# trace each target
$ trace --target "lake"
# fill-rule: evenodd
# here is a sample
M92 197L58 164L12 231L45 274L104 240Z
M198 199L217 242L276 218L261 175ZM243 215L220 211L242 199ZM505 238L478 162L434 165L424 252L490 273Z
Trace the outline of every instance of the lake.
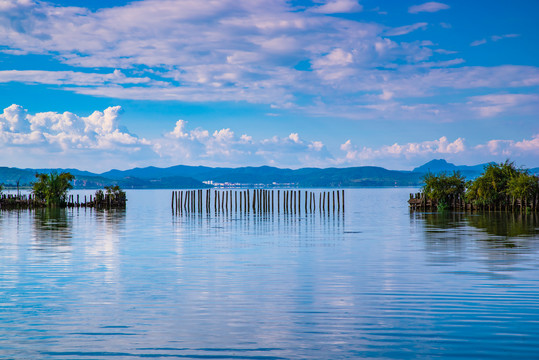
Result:
M538 214L474 213L410 213L406 201L415 188L346 189L346 210L337 214L196 214L175 215L170 208L171 190L127 190L128 203L126 211L97 211L90 209L0 211L0 359L126 359L149 358L243 359L444 358L537 358L539 351L539 222Z

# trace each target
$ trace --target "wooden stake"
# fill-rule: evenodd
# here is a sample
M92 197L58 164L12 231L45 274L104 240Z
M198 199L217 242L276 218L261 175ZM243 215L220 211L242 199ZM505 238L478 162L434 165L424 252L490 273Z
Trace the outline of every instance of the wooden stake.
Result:
M330 192L328 192L327 195L327 210L329 214L330 208Z

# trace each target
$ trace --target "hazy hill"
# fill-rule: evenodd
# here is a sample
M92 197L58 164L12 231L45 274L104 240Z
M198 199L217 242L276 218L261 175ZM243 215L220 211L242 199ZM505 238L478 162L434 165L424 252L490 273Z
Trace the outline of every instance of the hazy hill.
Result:
M208 187L201 181L212 181L216 183L234 183L247 185L262 184L268 186L331 187L404 186L419 186L425 173L430 172L434 173L459 171L466 177L470 179L480 176L486 163L473 166L458 166L441 159L431 161L411 171L397 171L371 166L340 168L316 168L284 169L266 166L256 167L224 168L215 168L200 166L189 166L181 165L164 168L153 167L137 168L126 170L111 170L100 174L74 169L24 169L0 167L0 183L10 187L15 187L18 180L21 186L29 186L35 179L35 174L39 172L60 172L67 171L75 175L74 187L79 188L101 188L107 185L119 185L124 189L136 188L140 189L149 188L197 188ZM531 173L539 174L539 168L530 169Z
M179 166L165 168L158 168L154 167L138 168L122 171L114 170L101 174L101 176L116 179L121 179L127 176L131 176L146 179L155 179L167 176L174 176L183 175L201 181L212 181L216 183L267 184L292 184L304 187L364 186L392 186L397 185L402 186L419 184L420 174L410 172L389 170L379 167L330 168L323 169L315 168L304 168L295 170L278 168L266 166L256 167L222 168Z

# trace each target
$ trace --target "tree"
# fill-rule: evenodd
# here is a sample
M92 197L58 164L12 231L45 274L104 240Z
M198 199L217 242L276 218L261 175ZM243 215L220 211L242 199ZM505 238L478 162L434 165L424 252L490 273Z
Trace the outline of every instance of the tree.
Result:
M423 177L424 185L422 189L423 193L430 199L437 202L439 208L442 209L448 206L452 200L464 195L466 187L465 178L458 171L453 173L450 177L445 172L438 175L428 173Z
M124 200L126 196L125 192L117 185L111 186L113 185L109 186L105 186L106 194L110 196L114 200L118 201L120 200Z
M537 176L531 175L527 172L522 172L511 179L508 184L508 192L512 197L522 199L526 198L529 199L533 198L539 194L539 179Z
M72 174L64 172L59 174L55 172L51 172L50 174L40 173L35 175L38 180L33 183L33 193L37 200L46 202L47 206L63 206L66 202L68 190L73 188L71 182L75 178Z
M503 163L497 164L490 164L486 165L483 174L470 184L466 193L467 199L479 205L489 205L505 203L505 199L509 194L509 184L511 180L526 172L524 170L516 168L513 162L507 160Z
M105 191L101 190L97 190L95 194L95 200L97 204L102 204L105 200L110 201L107 206L111 205L116 206L125 206L126 201L126 194L118 185L105 186L104 189Z

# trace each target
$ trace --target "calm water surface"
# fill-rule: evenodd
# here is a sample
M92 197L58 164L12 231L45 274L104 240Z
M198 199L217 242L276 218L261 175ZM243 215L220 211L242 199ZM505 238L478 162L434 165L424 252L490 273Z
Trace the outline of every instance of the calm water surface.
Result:
M291 358L331 359L350 358L475 358L538 358L539 348L539 220L537 215L479 214L435 214L409 213L406 202L412 189L348 189L345 215L298 214L294 215L173 215L170 208L170 191L129 191L127 211L62 210L0 211L0 359L134 359L139 358L268 359Z

